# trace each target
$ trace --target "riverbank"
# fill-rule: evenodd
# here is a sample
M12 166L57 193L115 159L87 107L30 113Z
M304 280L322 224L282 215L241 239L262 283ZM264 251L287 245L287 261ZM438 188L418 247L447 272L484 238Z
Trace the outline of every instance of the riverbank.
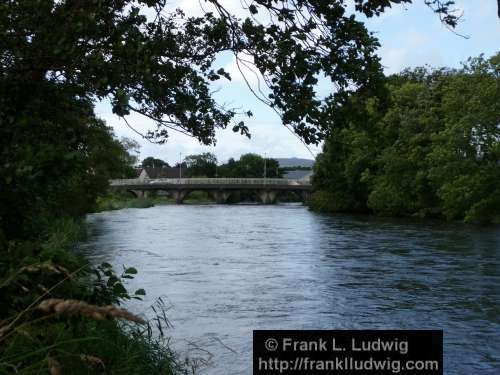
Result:
M111 193L97 198L94 211L97 212L116 210L127 208L145 208L152 207L159 204L167 204L172 202L169 199L161 197L149 197L137 198L127 194Z
M175 200L167 196L152 195L147 197L140 198L134 197L126 193L111 193L97 198L94 212L99 212L124 209L125 208L146 208L161 205L175 204ZM185 204L210 204L214 202L209 195L203 192L191 192L188 197L184 201Z
M323 213L349 212L346 208L348 206L342 197L336 196L332 193L325 191L316 191L312 193L307 202L307 206L313 211ZM363 210L364 213L368 213L369 211Z
M438 214L431 215L428 211L413 213L399 213L401 214L382 212L375 212L367 207L362 203L354 204L343 196L332 192L321 190L314 192L306 203L310 210L318 213L333 214L337 213L358 215L363 215L396 219L414 219L429 222L443 222L441 223L452 222L466 224L486 226L498 226L500 223L500 216L492 217L483 220L479 219L465 218L461 219L457 218L448 218Z
M152 194L146 197L138 198L124 192L113 192L97 198L93 213L94 212L100 212L124 209L127 208L147 208L162 205L176 204L175 200L167 196L160 196ZM200 191L195 191L190 193L183 201L184 204L216 204L214 200L208 193ZM238 199L231 196L227 203L232 204L252 201L257 198L249 194L243 194ZM279 202L284 203L289 203L300 202L302 198L292 193L280 197Z
M77 242L85 238L85 223L72 219L59 219L47 224L45 233L37 240L4 244L7 248L1 264L0 295L0 374L20 373L25 374L39 373L60 374L116 373L139 374L176 374L185 372L176 360L164 337L154 335L151 323L118 307L125 301L142 298L146 291L139 289L133 293L126 291L126 281L134 277L137 272L134 268L115 270L107 263L91 267L86 260L76 255L73 250ZM168 324L160 318L153 325Z

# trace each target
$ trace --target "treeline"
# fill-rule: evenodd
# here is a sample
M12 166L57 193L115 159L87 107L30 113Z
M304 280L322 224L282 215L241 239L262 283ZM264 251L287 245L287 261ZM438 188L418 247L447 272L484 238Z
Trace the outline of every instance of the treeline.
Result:
M190 155L184 158L182 164L183 169L182 174L183 177L204 177L213 178L217 177L236 178L261 178L265 176L269 178L279 178L283 177L284 169L280 167L277 160L270 158L264 158L258 154L250 153L244 154L237 160L230 158L227 163L219 165L217 158L213 153L206 153ZM148 157L143 160L141 167L165 168L169 167L168 163L162 160L151 157ZM178 168L178 163L174 168Z
M361 92L350 97L336 116L322 154L318 157L315 167L314 184L317 191L310 202L313 208L324 211L369 212L382 215L432 217L471 222L500 222L500 53L488 59L481 57L471 59L460 69L432 69L422 68L406 71L386 78L383 86L376 92Z

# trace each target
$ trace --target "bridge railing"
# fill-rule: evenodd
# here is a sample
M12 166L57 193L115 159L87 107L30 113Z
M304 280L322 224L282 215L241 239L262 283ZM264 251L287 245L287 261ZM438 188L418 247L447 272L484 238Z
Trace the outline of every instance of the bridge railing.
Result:
M162 178L158 179L118 179L110 180L110 186L137 185L150 185L161 184L184 185L262 185L310 185L310 181L293 180L281 178Z

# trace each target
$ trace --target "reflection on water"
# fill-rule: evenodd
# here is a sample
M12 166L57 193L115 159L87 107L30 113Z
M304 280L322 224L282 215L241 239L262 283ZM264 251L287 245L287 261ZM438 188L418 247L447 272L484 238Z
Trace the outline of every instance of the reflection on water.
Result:
M318 215L299 205L255 206L179 206L171 205L142 209L132 209L89 215L90 237L81 250L95 263L107 261L115 265L135 266L140 272L130 287L144 287L148 293L146 302L130 304L132 309L142 311L161 295L173 306L167 313L174 326L171 332L177 350L195 357L205 352L194 349L196 345L213 353L212 366L199 371L204 374L251 374L252 329L443 329L445 338L445 374L500 374L500 230L455 224L413 222L341 215Z

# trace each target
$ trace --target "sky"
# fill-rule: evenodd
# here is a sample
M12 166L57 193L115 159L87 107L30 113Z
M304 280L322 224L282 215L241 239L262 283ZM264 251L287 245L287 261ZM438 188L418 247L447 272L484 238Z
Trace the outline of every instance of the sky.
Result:
M376 35L381 45L378 52L386 74L397 73L405 68L427 65L434 67L457 67L469 58L483 54L488 57L500 51L500 20L497 15L497 0L458 0L455 7L464 13L461 21L454 33L442 25L438 17L425 5L423 0L414 0L414 4L403 6L395 6L379 17L365 20L368 29ZM96 112L108 125L112 126L117 136L132 138L141 144L140 159L151 156L165 160L172 164L188 155L212 151L216 156L221 164L231 157L237 158L241 155L249 152L279 158L296 157L312 159L321 151L320 147L311 146L307 147L291 132L282 125L278 115L254 97L248 89L235 64L234 57L224 54L216 62L232 75L232 81L221 80L214 84L215 96L219 102L253 111L254 117L244 120L252 135L251 139L235 133L230 129L217 131L217 146L205 146L192 138L172 131L166 144L161 145L153 144L143 139L126 126L125 122L112 114L110 104L104 101L97 105ZM198 0L177 0L169 2L171 7L180 7L189 15L197 15L200 11ZM138 115L129 115L126 120L136 129L142 132L155 127L151 121ZM227 8L238 15L245 16L239 0L222 0ZM251 84L255 85L257 80L251 78ZM247 77L252 77L253 73L247 72Z

